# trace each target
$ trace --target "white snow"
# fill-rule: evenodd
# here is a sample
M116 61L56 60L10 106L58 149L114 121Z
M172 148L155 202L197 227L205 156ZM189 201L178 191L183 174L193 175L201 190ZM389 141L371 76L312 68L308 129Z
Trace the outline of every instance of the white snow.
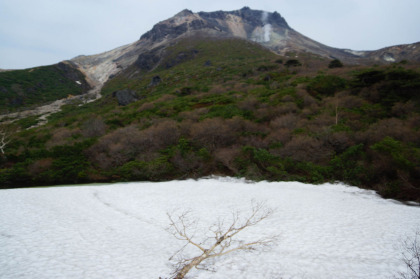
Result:
M275 208L275 214L248 231L243 231L244 240L266 235L279 234L279 240L270 250L253 253L240 252L226 255L215 262L215 272L192 270L190 278L388 278L405 268L401 260L401 241L420 227L420 207L410 206L378 197L374 192L348 186L327 184L315 186L292 182L265 182L253 183L231 178L213 178L207 179L153 183L152 182L62 187L0 190L0 278L152 278L168 278L172 269L168 259L185 244L165 231L169 224L166 213L189 208L200 218L201 229L210 225L220 217L230 218L232 210L247 211L251 200L264 201L270 207Z
M357 51L349 49L345 49L343 50L354 55L359 56L364 56L366 52L364 51Z
M270 40L271 32L272 28L271 24L267 24L263 26L264 34L264 42L269 42Z
M79 85L83 84L79 81L77 81L75 82Z
M394 62L396 61L395 58L394 58L390 55L389 54L385 54L383 57L384 60L388 62Z

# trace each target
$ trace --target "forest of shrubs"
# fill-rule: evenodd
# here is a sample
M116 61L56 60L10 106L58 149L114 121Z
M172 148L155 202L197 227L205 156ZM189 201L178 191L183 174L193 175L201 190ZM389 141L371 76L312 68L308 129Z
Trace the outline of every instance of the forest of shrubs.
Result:
M420 201L420 65L404 61L389 65L354 66L344 65L339 61L332 62L309 54L292 54L280 57L254 44L238 40L179 43L167 51L165 58L155 70L146 73L133 67L110 80L102 90L103 98L96 102L82 106L75 104L64 107L62 112L52 115L47 126L25 130L25 118L7 127L12 134L0 163L0 184L2 188L97 182L152 180L156 181L177 179L196 178L212 174L245 177L252 180L295 181L318 183L339 181L375 190L384 197L405 200ZM119 105L114 93L119 90L130 90L136 99L126 106ZM184 51L194 54L182 60Z

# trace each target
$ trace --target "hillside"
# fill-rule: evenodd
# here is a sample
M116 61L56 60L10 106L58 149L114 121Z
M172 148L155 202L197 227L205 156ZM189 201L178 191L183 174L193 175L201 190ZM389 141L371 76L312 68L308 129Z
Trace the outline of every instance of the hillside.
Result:
M316 183L339 181L378 191L384 197L420 201L420 114L420 72L418 63L405 62L379 66L351 66L328 68L332 60L308 53L289 53L281 56L254 42L237 38L211 38L192 36L177 41L164 49L155 48L138 56L134 63L122 70L104 84L101 100L82 106L78 103L66 105L61 112L50 116L48 125L28 130L23 129L31 119L23 119L8 127L11 141L6 147L0 166L0 184L2 188L73 183L146 180L156 181L202 177L211 174L238 176L255 180L298 181Z
M79 95L87 92L91 87L86 80L84 75L71 63L67 62L63 62L53 65L21 70L7 71L0 72L0 114L36 107L35 106L68 97L70 95Z

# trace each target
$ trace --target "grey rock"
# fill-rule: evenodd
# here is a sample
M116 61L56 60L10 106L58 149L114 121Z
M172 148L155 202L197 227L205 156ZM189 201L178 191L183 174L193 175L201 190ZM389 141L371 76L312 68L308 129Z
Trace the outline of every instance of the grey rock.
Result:
M149 87L156 86L160 84L162 80L161 80L160 76L156 75L158 76L154 76L152 79L150 85L149 83Z
M112 96L117 99L119 105L121 106L125 106L134 102L138 101L140 98L135 91L127 89L122 89L124 90L119 90L112 93Z

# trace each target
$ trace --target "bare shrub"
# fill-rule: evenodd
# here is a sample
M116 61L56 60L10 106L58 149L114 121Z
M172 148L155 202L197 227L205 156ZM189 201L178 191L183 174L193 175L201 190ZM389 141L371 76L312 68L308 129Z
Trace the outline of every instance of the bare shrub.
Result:
M269 121L273 119L277 116L279 115L277 109L264 103L262 104L260 104L259 108L254 111L254 114L257 119L260 119L265 121Z
M166 94L162 96L158 99L152 102L155 103L166 102L174 99L178 97L177 96L170 94Z
M321 114L314 119L310 121L306 124L306 128L312 133L317 134L322 133L327 129L332 126L336 124L336 120L335 116L330 115L326 114Z
M106 131L106 125L102 119L101 117L93 117L83 122L81 130L83 136L86 137L96 137L104 135Z
M277 117L270 122L270 127L272 130L283 129L294 129L296 126L298 119L299 119L297 115L295 114L290 113L288 114L287 114Z
M239 156L241 152L241 148L238 146L231 146L233 147L222 148L215 150L214 155L216 161L221 163L233 173L235 174L239 173L235 163L235 159Z
M344 151L351 146L354 145L354 142L349 136L346 132L335 132L337 133L328 134L325 139L328 144L332 146L336 153L340 153Z
M201 117L207 113L208 113L209 109L206 107L201 107L203 108L198 108L191 111L184 111L179 113L178 116L182 118L183 119L187 119L192 120L196 122L200 120Z
M303 103L304 107L309 107L317 104L317 100L312 96L305 90L300 88L299 87L296 93L296 94L299 98L303 99Z
M417 230L413 237L409 237L403 241L402 246L403 250L402 255L402 260L405 264L406 270L405 272L400 272L398 278L411 279L420 279L420 230Z
M118 129L102 137L98 142L88 149L88 154L90 158L100 166L104 168L116 167L122 165L130 160L139 158L146 159L144 158L152 159L154 158L153 153L160 149L170 146L178 142L179 136L179 130L175 121L171 120L165 120L154 125L144 130L140 131L137 126L133 125Z
M300 110L294 102L287 102L283 104L279 106L278 106L275 108L276 112L277 115L281 115L293 113L296 113Z
M52 158L43 158L31 163L28 167L28 173L32 176L34 176L49 169L51 167L53 160Z
M11 134L6 127L0 126L0 151L3 156L5 153L5 151L4 151L6 147L11 141Z
M56 146L69 144L73 139L74 136L80 133L80 129L71 129L63 127L54 130L53 134L50 140L46 142L46 147L49 148Z
M288 103L292 103L294 102L294 98L290 95L285 95L287 96L283 96L281 99L282 102Z
M392 114L398 117L404 117L410 114L415 111L415 106L414 102L410 101L409 102L403 103L399 102L394 104L392 108Z
M333 153L333 150L323 145L323 142L315 138L304 135L297 135L283 147L280 153L282 157L289 157L297 161L303 162L308 161L318 163L329 161Z
M320 107L316 104L312 104L314 105L307 106L302 109L302 116L309 118L318 114L320 110Z
M145 103L140 106L137 110L138 112L142 112L148 110L152 110L155 106L155 104L153 103L147 102L149 103Z
M252 96L248 96L246 99L238 103L238 107L243 110L247 110L251 111L255 110L258 106L259 102L256 98L257 97Z
M119 166L123 164L135 156L136 153L146 150L152 146L152 144L148 138L142 138L139 129L135 126L131 125L123 128L118 129L104 136L95 144L89 148L87 152L89 157L102 168L107 168Z
M140 136L153 145L155 149L160 149L177 143L180 135L179 130L177 124L174 120L164 120L161 122L159 122L149 128L142 131Z
M357 96L350 95L348 96L344 96L341 98L339 103L341 108L353 109L358 108L362 106L367 102L361 98Z
M178 149L172 157L171 157L170 161L175 168L183 175L181 178L190 177L199 177L204 172L212 167L210 162L203 162L202 158L201 158L196 154L192 152L187 153L183 154Z
M405 142L412 142L416 140L415 135L411 130L409 123L403 120L395 118L390 118L386 119L383 119L372 125L364 132L358 134L360 142L361 140L370 144L381 141L384 138L388 136L400 141Z
M182 137L188 138L191 136L190 134L192 126L198 121L193 121L193 120L189 118L185 118L179 125L179 130Z
M266 140L267 144L270 145L274 143L280 143L284 144L290 141L292 137L292 130L287 128L279 128L281 129L276 129L272 130L265 140Z
M253 202L249 213L244 216L244 213L239 211L232 212L231 219L228 223L225 220L220 218L203 232L203 235L197 235L196 229L198 225L198 220L192 216L191 211L184 211L177 215L167 213L170 223L170 227L166 230L176 238L186 243L185 245L169 259L175 261L174 266L175 270L172 278L181 279L185 277L192 268L210 270L211 266L209 260L224 256L224 255L240 251L251 251L261 247L269 247L274 244L277 238L276 236L261 237L250 241L245 241L238 239L238 235L245 230L258 225L273 214L273 210L266 207L264 203L255 203ZM197 256L188 257L183 252L187 246L193 247L198 251Z
M216 147L220 147L227 146L235 142L235 133L231 129L224 119L218 118L212 118L210 119L206 119L202 122L194 123L191 128L190 133L194 141L195 141L204 146L210 150L216 149Z

